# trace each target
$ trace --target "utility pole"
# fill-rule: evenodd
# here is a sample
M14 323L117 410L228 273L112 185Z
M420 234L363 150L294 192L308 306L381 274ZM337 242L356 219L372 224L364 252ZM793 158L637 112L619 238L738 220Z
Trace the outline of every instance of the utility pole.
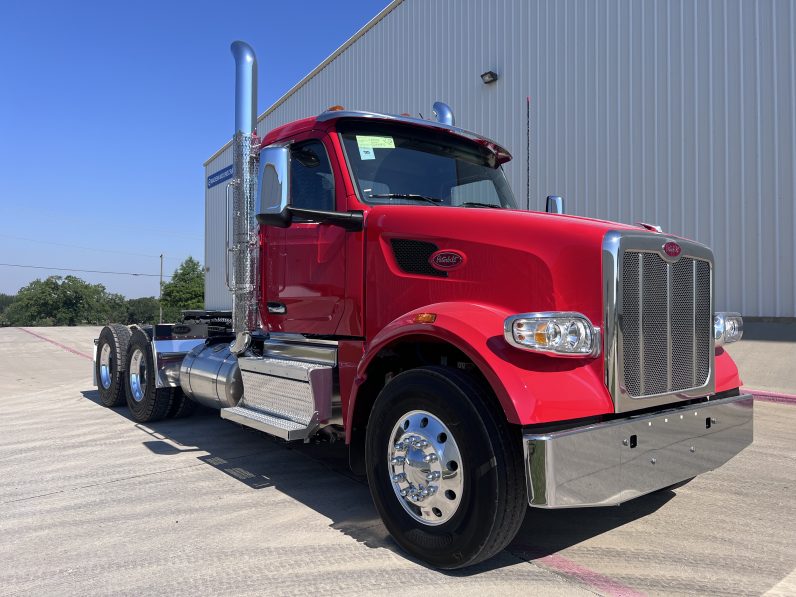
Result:
M162 295L163 275L163 259L164 255L160 253L160 274L159 297L159 323L163 323Z

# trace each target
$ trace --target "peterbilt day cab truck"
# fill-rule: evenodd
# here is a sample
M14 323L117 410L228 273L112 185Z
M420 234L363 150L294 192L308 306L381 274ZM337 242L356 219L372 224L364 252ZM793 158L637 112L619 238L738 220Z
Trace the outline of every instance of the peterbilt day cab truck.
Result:
M753 398L740 392L739 371L722 346L742 337L742 317L714 311L714 258L710 248L645 225L627 225L562 214L560 199L550 198L546 212L519 210L500 166L512 158L507 150L489 139L454 126L452 112L442 103L435 104L436 120L335 109L276 128L260 139L256 133L256 55L246 43L235 42L236 98L233 178L228 187L228 284L233 296L232 312L189 311L181 323L144 326L106 325L96 343L95 373L101 401L108 406L127 404L138 422L189 414L196 403L218 409L221 417L289 441L345 438L353 470L366 473L375 505L397 544L437 568L466 567L494 555L513 539L528 507L553 508L614 505L677 484L720 466L753 441Z

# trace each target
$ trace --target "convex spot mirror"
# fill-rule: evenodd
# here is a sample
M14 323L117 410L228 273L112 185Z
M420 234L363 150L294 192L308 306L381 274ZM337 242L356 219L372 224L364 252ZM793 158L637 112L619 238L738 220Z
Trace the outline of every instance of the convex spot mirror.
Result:
M268 146L261 150L259 156L258 191L256 207L257 213L257 219L260 224L281 227L290 227L292 215L289 209L290 149L286 146Z

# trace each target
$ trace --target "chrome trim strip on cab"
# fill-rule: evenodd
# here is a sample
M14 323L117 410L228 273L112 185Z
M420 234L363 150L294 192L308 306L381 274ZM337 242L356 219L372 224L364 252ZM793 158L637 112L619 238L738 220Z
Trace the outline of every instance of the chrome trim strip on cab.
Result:
M267 357L321 364L336 368L337 364L338 341L307 339L302 336L296 335L272 333L263 346L263 356Z

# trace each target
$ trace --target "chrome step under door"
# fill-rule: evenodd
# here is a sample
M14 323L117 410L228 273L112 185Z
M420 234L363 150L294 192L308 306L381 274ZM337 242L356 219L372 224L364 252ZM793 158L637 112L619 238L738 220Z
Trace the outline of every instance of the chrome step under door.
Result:
M302 360L267 357L240 357L238 361L243 383L243 397L236 407L220 409L221 417L265 432L287 440L306 439L315 433L321 424L331 419L334 383L334 368L330 362L307 362Z

